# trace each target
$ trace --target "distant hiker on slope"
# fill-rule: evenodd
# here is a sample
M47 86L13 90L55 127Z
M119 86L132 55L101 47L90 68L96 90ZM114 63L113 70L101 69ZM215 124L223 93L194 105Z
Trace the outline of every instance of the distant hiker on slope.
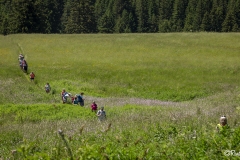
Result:
M22 67L24 68L22 68L25 73L27 73L28 65L25 59L24 61L23 59L22 63Z
M46 83L45 88L46 93L49 93L51 90L50 84L48 83Z
M216 125L218 126L216 128L218 133L224 133L225 132L230 128L228 124L227 125L227 120L226 116L221 116L220 119L220 123Z
M94 100L91 106L92 113L93 112L97 113L97 105L95 101Z
M84 95L83 91L82 93L79 94L81 95L77 95L77 98L80 105L81 106L83 107L84 105L84 100L85 100L83 96Z
M29 76L30 76L30 80L33 81L34 81L35 75L32 71Z
M23 63L24 57L21 53L18 58L20 68L23 69Z
M61 93L62 100L63 104L67 102L67 96L68 94L64 88Z
M106 120L106 113L104 109L104 107L100 107L102 108L97 112L97 116L100 122L101 122L105 120Z
M19 61L22 61L24 58L23 54L20 54L18 58Z
M72 104L77 105L78 105L78 101L77 96L76 94L73 98L72 96Z

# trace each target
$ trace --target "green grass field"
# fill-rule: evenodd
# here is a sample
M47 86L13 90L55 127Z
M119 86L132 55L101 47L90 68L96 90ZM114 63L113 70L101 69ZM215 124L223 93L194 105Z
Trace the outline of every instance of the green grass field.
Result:
M168 33L166 34L94 34L64 35L20 34L5 36L0 36L0 97L0 159L117 159L239 159L240 155L234 154L230 156L226 155L227 150L233 150L240 153L240 132L239 125L240 103L240 42L240 33ZM70 93L75 94L85 92L85 108L68 104L61 104L60 92L64 88ZM227 135L219 135L215 133L215 127L221 114L228 117L231 130ZM99 106L105 106L107 114L107 122L99 123L95 115L90 109L90 104L94 99ZM34 71L36 77L34 82L30 82L29 75L22 72L19 67L18 56L22 52L29 65L28 72ZM45 93L44 86L48 81L53 89L49 95ZM60 129L64 132L57 133Z

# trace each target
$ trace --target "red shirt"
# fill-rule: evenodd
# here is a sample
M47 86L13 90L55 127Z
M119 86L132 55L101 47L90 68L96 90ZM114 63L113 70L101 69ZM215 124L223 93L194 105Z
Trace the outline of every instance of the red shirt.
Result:
M30 75L30 78L34 78L35 76L32 72Z
M97 110L97 104L95 103L94 105L94 102L91 106L92 110Z

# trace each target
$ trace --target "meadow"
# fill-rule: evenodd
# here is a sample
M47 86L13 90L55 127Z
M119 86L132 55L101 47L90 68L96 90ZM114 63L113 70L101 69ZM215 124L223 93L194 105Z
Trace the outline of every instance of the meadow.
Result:
M240 159L240 130L239 126L240 102L240 42L240 33L168 33L166 34L90 34L70 35L20 34L4 36L0 36L0 97L0 159L152 159ZM71 104L61 104L60 92L64 88L70 93L75 94L85 92L85 107L76 106ZM98 122L95 113L91 112L90 105L93 100L97 102L98 106L104 106L107 113L107 120L103 123ZM223 135L216 133L215 128L221 115L227 115L232 130ZM30 82L29 75L21 71L17 60L19 53L23 53L29 65L28 72L34 71L36 77L34 82ZM49 95L45 93L44 86L48 81L52 89Z

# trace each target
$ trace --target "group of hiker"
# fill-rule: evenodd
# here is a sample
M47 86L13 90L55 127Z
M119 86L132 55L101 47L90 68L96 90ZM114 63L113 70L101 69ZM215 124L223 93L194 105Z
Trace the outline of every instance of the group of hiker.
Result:
M20 54L18 58L19 62L19 65L22 70L26 73L27 73L28 65L25 59L24 58L23 54Z
M84 96L83 98L84 93L83 92L79 94L77 94L74 96L72 96L72 94L65 91L67 90L63 89L61 93L62 103L64 103L62 104L67 103L67 99L70 98L71 98L72 104L77 104L83 107L84 105Z
M61 93L62 103L67 103L67 99L70 98L71 98L72 104L76 105L80 105L80 106L84 107L84 93L77 94L74 96L70 95L72 94L65 91L67 90L63 89ZM106 113L103 106L101 109L97 111L98 107L95 101L92 102L91 108L92 112L95 112L100 122L106 119ZM27 73L28 66L26 60L24 58L23 54L20 54L18 59L19 61L20 68L26 73ZM46 83L46 85L44 87L46 93L50 93L51 89L51 87L49 83ZM34 81L35 75L32 71L29 75L31 81Z
M98 107L95 101L93 101L91 105L91 108L92 112L95 112L97 117L98 117L99 121L103 121L106 120L106 113L104 109L104 107L100 107L99 111L98 108Z
M77 105L84 107L84 93L82 92L79 94L74 95L76 96L72 96L71 93L66 92L66 91L64 88L61 93L62 103L67 103L67 99L70 98L71 98L72 104ZM99 111L98 108L98 107L95 101L93 101L93 102L91 105L91 111L96 113L96 114L101 122L102 121L106 119L106 113L103 106ZM216 130L220 133L225 131L230 128L229 127L227 123L227 119L226 116L221 116L220 119L220 123L217 125ZM20 54L18 58L20 68L26 73L27 73L28 67L28 65L25 59L24 58L23 54ZM48 93L52 90L51 89L50 84L48 83L47 82L44 88L47 94ZM29 75L31 81L34 81L35 75L32 71Z
M18 58L20 69L24 71L22 72L25 72L27 75L28 71L28 65L22 53L21 52ZM34 81L35 75L32 71L29 75L30 76L30 80L33 81Z
M70 98L71 98L72 104L76 105L80 105L80 106L84 107L84 93L82 92L79 94L74 95L76 96L72 96L71 93L66 92L66 91L64 88L61 93L62 103L67 103L67 99ZM95 101L92 102L91 108L92 112L95 112L98 117L100 121L102 121L106 119L106 113L103 106L102 108L101 106L100 110L97 111L98 107ZM24 58L23 54L21 53L18 58L19 61L19 65L21 69L22 70L26 73L28 74L28 65L25 59ZM51 87L49 83L46 83L46 85L44 87L46 93L50 93L51 89ZM34 81L35 75L32 71L29 75L30 77L30 81Z
M67 90L63 89L61 93L62 102L63 104L67 103L67 99L70 98L71 98L71 103L74 105L81 105L79 106L84 107L84 102L85 98L84 97L84 93L82 92L79 94L74 95L76 96L72 96L72 94L65 91ZM106 113L104 109L104 107L101 107L99 111L98 108L98 107L95 101L93 101L93 103L91 105L91 111L96 113L97 118L98 116L99 121L104 121L106 118Z

